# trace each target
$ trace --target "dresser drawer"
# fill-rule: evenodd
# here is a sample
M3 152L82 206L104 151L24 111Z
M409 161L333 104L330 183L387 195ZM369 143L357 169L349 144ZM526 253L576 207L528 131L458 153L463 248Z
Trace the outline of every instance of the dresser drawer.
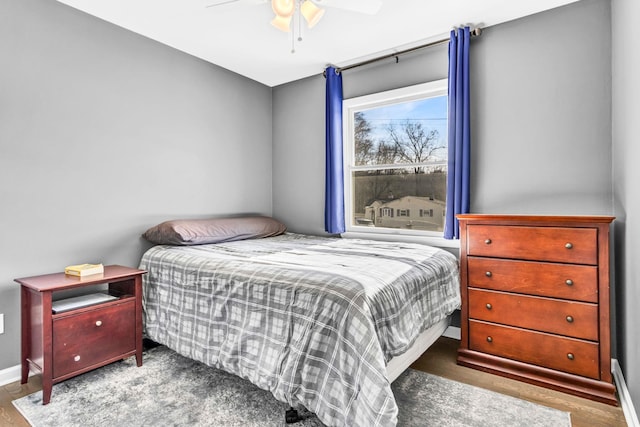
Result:
M467 226L467 251L469 255L554 262L564 262L576 264L582 264L597 265L598 258L597 247L597 230L593 228L534 227L530 226L498 226L477 224Z
M136 350L135 333L135 308L134 299L122 303L53 319L53 378L57 378L129 352Z
M598 337L598 307L594 304L521 295L485 290L468 288L468 297L469 317L506 325L565 335L571 337L597 341Z
M595 343L512 327L492 324L474 320L469 320L469 349L508 358L523 362L595 379L599 379L599 346Z
M560 298L596 303L598 302L598 269L594 266L550 263L545 262L517 261L497 258L468 257L467 262L469 286L527 294Z

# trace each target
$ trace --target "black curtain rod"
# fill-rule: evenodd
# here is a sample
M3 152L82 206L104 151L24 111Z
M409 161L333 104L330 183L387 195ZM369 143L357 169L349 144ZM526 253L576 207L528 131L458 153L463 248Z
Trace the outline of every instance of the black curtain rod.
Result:
M336 73L340 73L347 70L359 67L383 60L392 58L396 58L396 64L398 61L398 57L402 55L416 51L446 43L450 42L450 38L446 38L411 48L401 51L379 57L357 63L343 67L335 67ZM480 28L475 28L470 31L471 37L479 36L483 30Z

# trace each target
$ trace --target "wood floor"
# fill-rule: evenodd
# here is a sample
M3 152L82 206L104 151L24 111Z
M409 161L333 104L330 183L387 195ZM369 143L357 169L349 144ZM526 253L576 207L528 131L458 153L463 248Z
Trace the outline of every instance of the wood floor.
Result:
M12 426L29 427L29 425L11 403L14 400L24 396L35 392L39 392L42 388L41 379L41 375L35 375L30 378L27 384L21 385L19 381L0 387L0 426L7 427Z
M456 365L457 340L442 337L411 367L456 381L470 384L561 410L570 412L573 427L623 427L627 425L621 408L595 402L581 398L489 374ZM15 426L28 427L28 424L15 409L10 401L41 390L40 375L31 377L28 383L24 385L17 382L0 387L0 426Z
M456 356L459 341L441 336L438 341L413 364L412 368L420 370L453 380L473 385L564 411L571 413L572 427L627 427L622 408L596 402L582 398L490 374L457 365Z

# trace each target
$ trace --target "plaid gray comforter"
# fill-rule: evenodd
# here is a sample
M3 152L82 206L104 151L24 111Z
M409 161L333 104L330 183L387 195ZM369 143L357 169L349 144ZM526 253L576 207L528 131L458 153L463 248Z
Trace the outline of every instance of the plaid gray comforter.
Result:
M395 426L398 410L386 374L386 361L406 350L423 330L447 316L460 305L458 263L452 254L436 248L416 244L316 237L288 233L277 237L198 246L155 246L144 254L139 268L149 271L143 278L145 335L183 355L240 376L269 391L279 400L296 407L305 406L329 426Z

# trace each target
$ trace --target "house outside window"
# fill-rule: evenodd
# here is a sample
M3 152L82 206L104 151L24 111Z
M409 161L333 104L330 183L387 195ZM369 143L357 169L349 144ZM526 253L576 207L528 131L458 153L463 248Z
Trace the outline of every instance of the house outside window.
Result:
M444 225L446 199L447 149L447 79L345 100L343 104L345 193L345 222L347 231L436 236L441 238Z

